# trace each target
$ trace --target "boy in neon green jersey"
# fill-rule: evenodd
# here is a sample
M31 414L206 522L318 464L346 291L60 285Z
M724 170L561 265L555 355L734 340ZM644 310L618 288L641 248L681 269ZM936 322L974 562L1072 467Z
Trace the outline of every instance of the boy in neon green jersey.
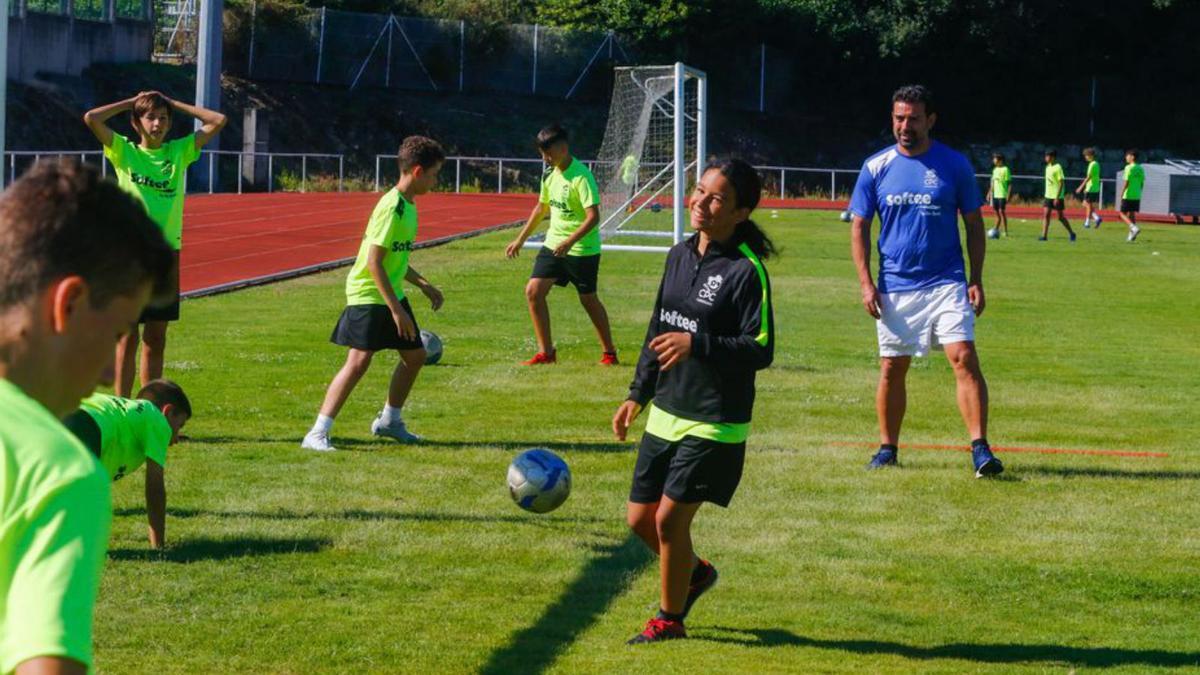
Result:
M64 418L64 424L100 461L114 482L135 471L144 463L146 467L145 494L150 548L159 549L165 544L166 495L164 477L167 449L177 441L179 432L192 415L190 403L182 388L172 381L161 379L150 382L140 390L136 400L97 393L83 401L79 409Z
M201 149L225 126L226 118L223 114L170 99L158 92L151 91L88 111L83 120L103 146L105 155L115 168L119 184L143 203L152 220L158 224L167 240L177 252L181 249L182 219L187 167L199 158ZM151 309L137 320L146 327L142 332L141 385L162 377L168 323L179 319L179 298L166 308ZM120 396L128 396L132 393L139 332L136 325L117 347L115 392ZM182 138L167 141L173 110L194 117L203 124L198 131ZM111 117L130 110L132 126L139 138L137 144L112 130L106 123Z
M445 157L442 147L434 140L420 136L411 136L403 140L399 153L400 177L397 184L380 199L369 221L357 258L348 275L346 285L347 305L333 331L331 342L349 348L346 362L330 384L315 423L301 442L301 448L324 452L335 450L328 437L334 420L356 385L366 372L376 352L387 349L397 349L401 358L392 375L385 405L370 428L374 435L392 438L403 443L416 443L423 439L408 431L400 413L426 357L415 315L403 291L402 281L413 284L429 298L433 309L437 311L443 303L442 293L408 264L417 232L417 208L413 201L434 187Z
M593 324L602 347L601 365L616 365L618 361L606 309L596 293L602 240L598 229L600 196L598 186L590 170L570 154L567 131L557 124L541 129L537 137L537 145L547 167L543 175L540 198L517 237L506 248L507 258L516 258L529 237L546 215L550 214L550 226L543 245L535 259L533 270L525 291L539 351L523 365L555 364L557 355L552 338L547 297L554 285L574 284L581 303Z
M1059 222L1068 230L1070 242L1076 241L1076 236L1065 216L1065 176L1061 165L1056 161L1056 150L1048 149L1043 156L1046 164L1045 177L1045 185L1043 209L1043 229L1038 241L1046 241L1048 237L1049 226L1052 211L1057 211Z
M1099 164L1096 160L1096 148L1088 147L1082 151L1083 157L1087 163L1086 176L1076 189L1075 192L1081 196L1085 206L1084 228L1089 228L1094 224L1098 230L1102 220L1098 212L1100 201L1101 169Z
M1128 149L1125 156L1126 165L1124 169L1124 187L1122 192L1119 210L1121 219L1126 223L1129 229L1126 241L1133 242L1141 231L1136 222L1137 213L1140 209L1140 202L1145 181L1145 173L1143 167L1138 162L1138 151L1134 149Z
M94 169L69 161L40 163L0 196L0 321L0 673L85 673L92 662L92 613L107 545L111 513L109 479L99 463L63 426L58 418L74 409L111 368L114 344L142 312L153 292L167 289L174 260L170 247L140 205Z
M1006 166L1004 154L994 153L992 157L994 167L992 173L988 196L997 218L995 227L1006 237L1008 236L1008 223L1006 206L1010 192L1011 180L1011 169Z

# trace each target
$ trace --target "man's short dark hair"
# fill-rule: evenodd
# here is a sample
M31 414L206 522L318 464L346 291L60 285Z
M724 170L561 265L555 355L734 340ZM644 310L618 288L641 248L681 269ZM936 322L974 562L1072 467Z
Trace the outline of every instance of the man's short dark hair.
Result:
M992 153L992 158L999 161L1004 162L1006 158L1004 154L999 152Z
M903 102L912 105L919 103L923 104L925 114L929 115L936 112L932 91L923 85L917 84L912 85L906 85L899 88L894 92L892 99L893 104L897 102Z
M113 182L103 178L98 170L73 159L40 162L0 195L0 310L29 300L60 278L77 274L87 282L93 307L104 307L114 297L131 294L147 281L152 282L155 299L176 293L173 273L177 258L158 227L151 221L142 205Z
M437 141L424 136L415 135L404 138L398 153L399 168L401 172L407 172L417 166L428 170L445 161L445 151Z
M1096 154L1096 148L1088 146L1082 150L1082 154L1086 156L1090 156L1094 157Z
M156 379L148 383L139 390L136 398L150 401L161 411L168 403L182 412L188 417L192 417L192 408L189 400L181 387L173 381L166 379Z
M539 131L536 138L537 147L543 151L547 150L555 144L559 142L568 142L568 133L566 129L557 123L548 126Z
M1047 148L1044 152L1044 156L1056 157L1056 150L1052 148Z
M1125 155L1132 155L1136 160L1139 156L1139 150L1135 148L1130 148L1125 151Z

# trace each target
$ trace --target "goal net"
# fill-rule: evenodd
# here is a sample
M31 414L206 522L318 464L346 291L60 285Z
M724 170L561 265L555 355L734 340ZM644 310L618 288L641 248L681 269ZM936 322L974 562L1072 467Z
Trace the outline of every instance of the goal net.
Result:
M702 169L705 152L706 113L706 75L679 62L672 66L616 67L608 123L593 171L601 193L601 230L605 248L612 250L664 251L686 235L686 209L679 208Z

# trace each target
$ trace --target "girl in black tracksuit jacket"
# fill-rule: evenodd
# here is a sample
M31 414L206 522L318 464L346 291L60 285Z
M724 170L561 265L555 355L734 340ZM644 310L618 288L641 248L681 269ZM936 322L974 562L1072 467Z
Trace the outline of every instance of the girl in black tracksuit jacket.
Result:
M759 199L761 185L756 171L742 160L726 160L707 167L688 204L694 235L670 250L643 348L627 400L620 406L613 420L614 431L623 441L630 425L644 407L649 406L648 419L639 450L628 506L628 524L661 559L662 593L660 611L630 643L650 642L685 637L684 619L695 600L716 582L717 570L694 555L689 526L698 508L706 501L727 507L740 480L755 395L755 375L773 361L775 331L768 274L762 262L774 251L771 241L749 218Z

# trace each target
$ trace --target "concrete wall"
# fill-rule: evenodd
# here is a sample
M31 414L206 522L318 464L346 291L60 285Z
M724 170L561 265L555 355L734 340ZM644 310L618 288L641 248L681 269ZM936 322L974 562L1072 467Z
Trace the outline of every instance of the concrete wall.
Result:
M121 62L150 61L154 37L154 24L149 21L121 18L110 21L98 21L78 19L69 16L29 12L22 16L10 16L8 39L8 78L23 83L33 82L38 72L66 75L78 75L89 66L98 62Z

